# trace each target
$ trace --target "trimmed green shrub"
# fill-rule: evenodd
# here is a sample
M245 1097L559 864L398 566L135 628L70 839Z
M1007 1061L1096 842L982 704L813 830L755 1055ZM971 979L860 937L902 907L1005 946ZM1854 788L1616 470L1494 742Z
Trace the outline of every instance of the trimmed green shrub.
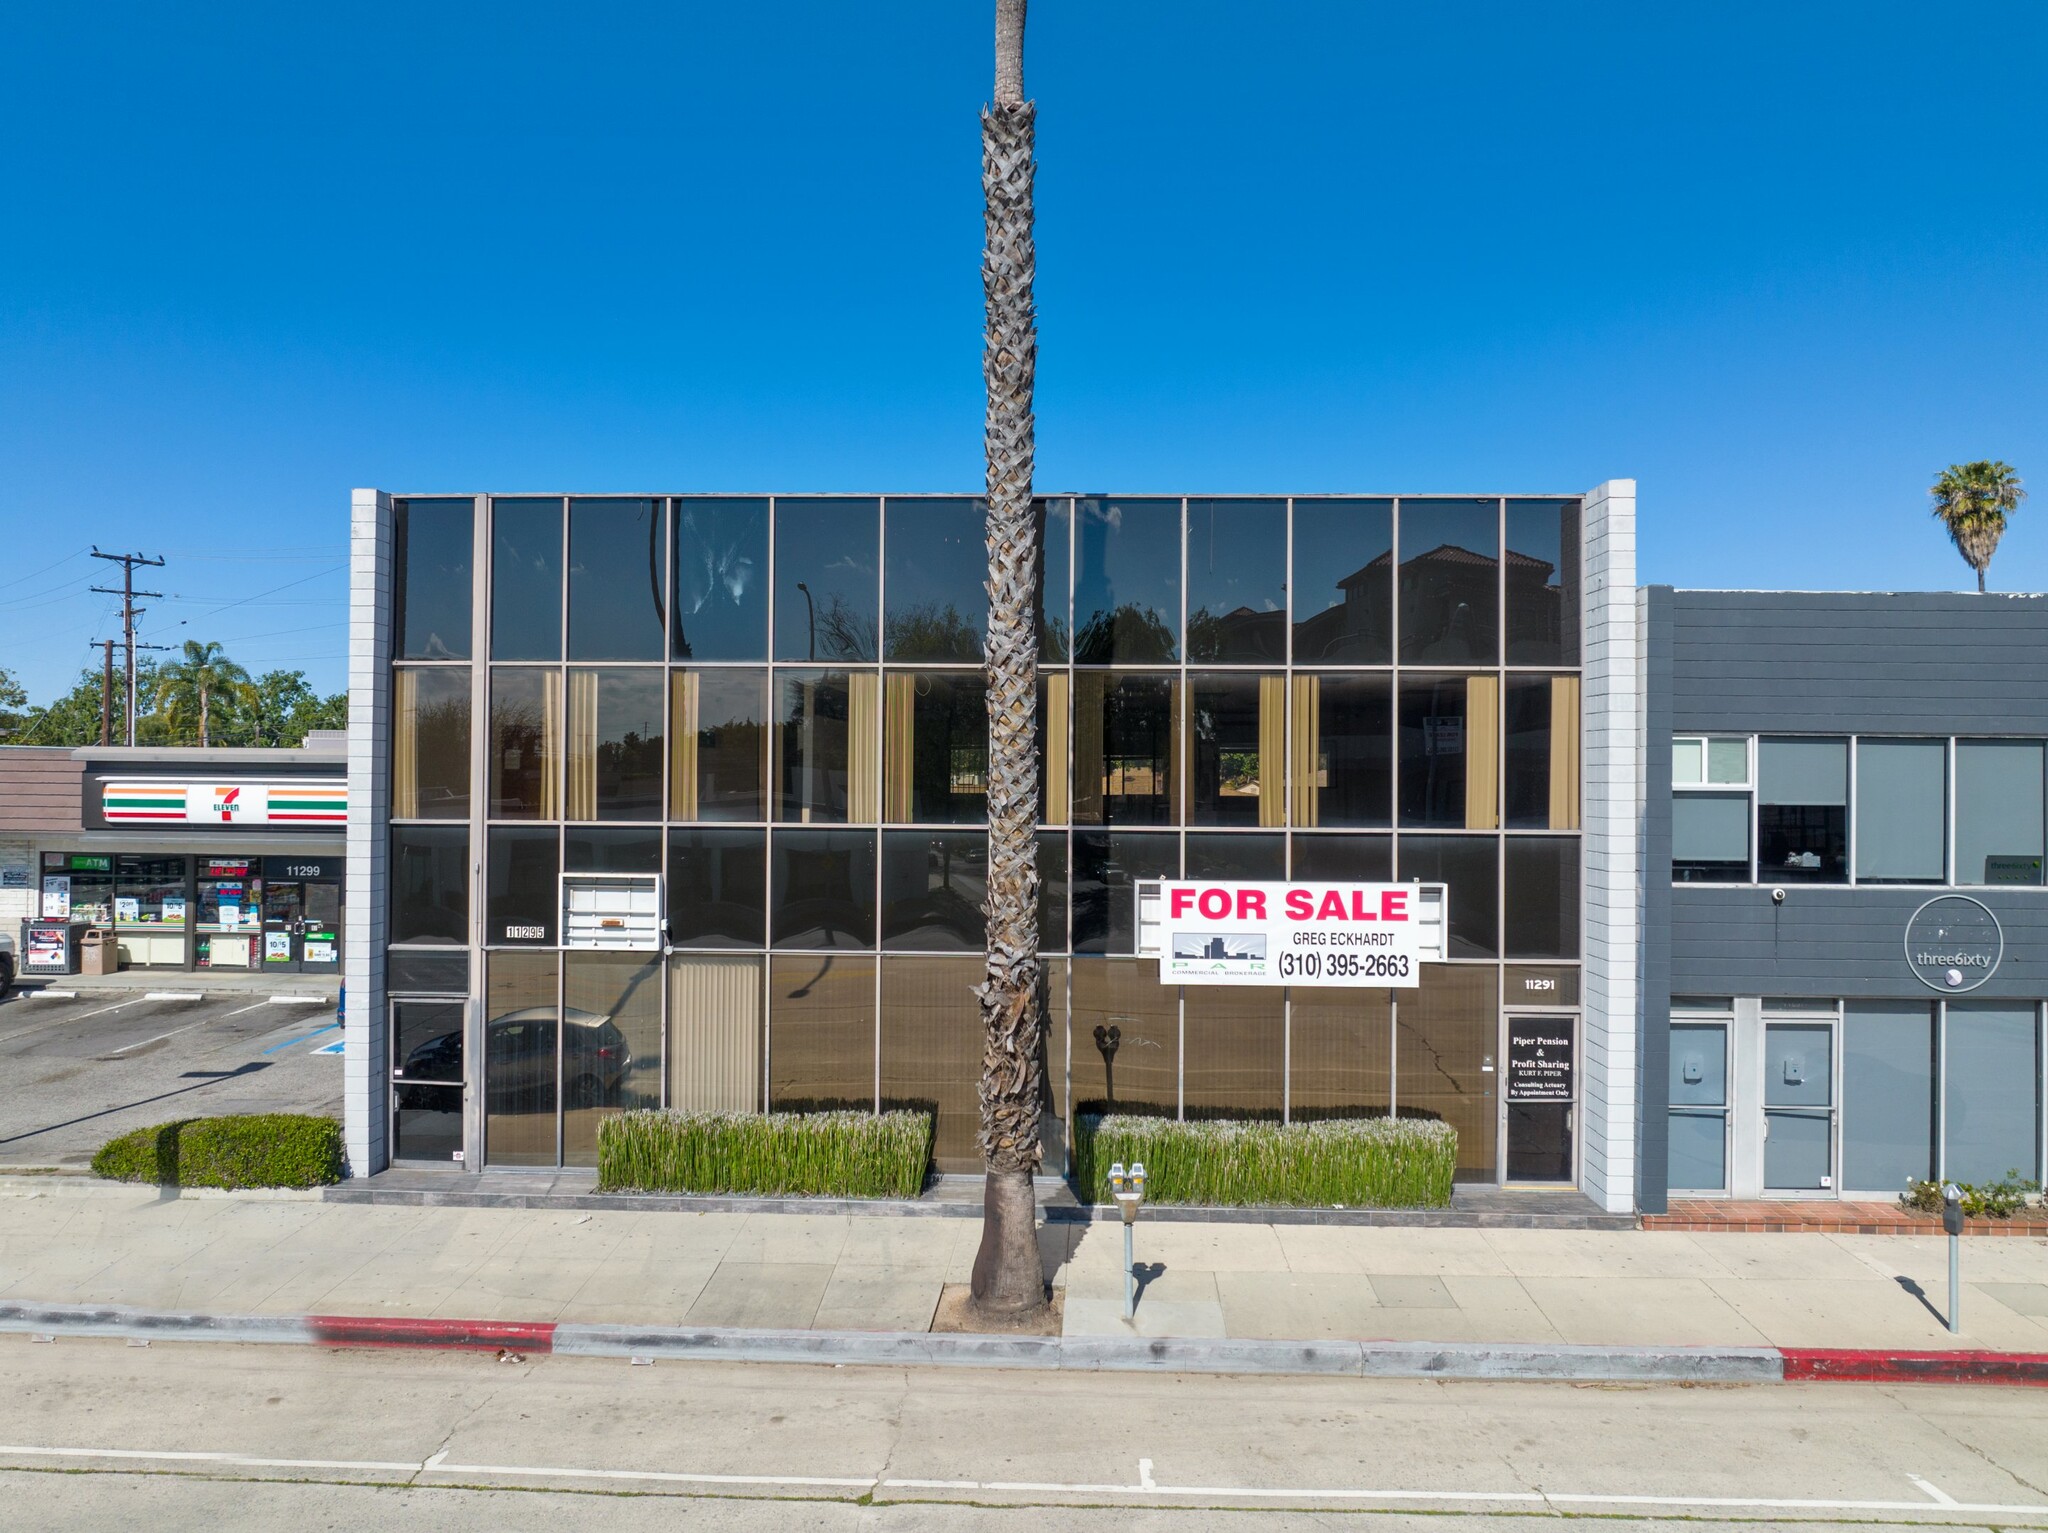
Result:
M926 1181L934 1119L925 1112L697 1113L666 1110L635 1110L604 1118L598 1132L598 1190L680 1193L738 1193L879 1198L916 1196Z
M1106 1171L1113 1162L1142 1162L1147 1170L1147 1202L1217 1206L1327 1206L1438 1209L1449 1205L1457 1150L1456 1131L1436 1120L1381 1118L1344 1119L1292 1124L1234 1121L1181 1121L1124 1115L1076 1115L1074 1183L1091 1202L1111 1202Z
M340 1182L345 1166L341 1125L331 1118L296 1114L258 1114L179 1120L117 1136L102 1147L91 1164L95 1174L109 1179L198 1188L307 1188Z
M1964 1215L1971 1218L2009 1219L2026 1207L2032 1195L2041 1192L2040 1184L2023 1177L2017 1169L2013 1169L1999 1182L1983 1184L1958 1184ZM1900 1198L1901 1205L1913 1211L1940 1215L1944 1208L1943 1184L1936 1181L1914 1181Z

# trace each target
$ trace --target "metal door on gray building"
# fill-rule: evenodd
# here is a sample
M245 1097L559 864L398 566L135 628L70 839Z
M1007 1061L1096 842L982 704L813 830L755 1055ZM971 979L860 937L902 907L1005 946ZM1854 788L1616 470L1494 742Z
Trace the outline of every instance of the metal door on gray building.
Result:
M1766 1192L1815 1192L1833 1189L1835 1107L1833 1021L1766 1022L1764 1029L1764 1188Z

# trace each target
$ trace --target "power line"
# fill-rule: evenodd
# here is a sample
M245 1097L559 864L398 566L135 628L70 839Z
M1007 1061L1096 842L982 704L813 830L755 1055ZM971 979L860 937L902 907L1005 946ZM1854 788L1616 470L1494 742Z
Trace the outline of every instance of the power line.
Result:
M151 557L140 554L113 554L101 552L94 544L91 557L121 564L123 568L123 586L119 591L95 586L94 591L110 595L120 595L123 600L122 618L125 644L125 744L131 747L135 745L136 719L135 695L136 653L135 621L143 609L136 608L136 596L161 597L159 592L137 592L132 585L135 567L161 567L166 563L162 557Z

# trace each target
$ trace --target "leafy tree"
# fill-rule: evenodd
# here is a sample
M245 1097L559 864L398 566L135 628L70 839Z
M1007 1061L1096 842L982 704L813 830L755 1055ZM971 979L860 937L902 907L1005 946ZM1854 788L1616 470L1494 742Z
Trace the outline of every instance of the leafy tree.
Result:
M1168 622L1151 606L1124 602L1108 612L1097 612L1080 628L1076 641L1076 660L1083 664L1160 662L1171 664L1176 660L1175 637Z
M2006 527L2008 516L2016 511L2026 494L2016 470L2002 461L1981 460L1948 467L1931 488L1933 516L1942 521L1959 553L1977 574L1979 594L1986 592L1986 571Z
M301 670L271 670L257 678L247 699L235 711L232 739L223 732L223 743L290 748L302 745L308 731L346 728L347 696L341 692L324 698L314 691Z
M174 733L183 736L187 725L196 721L197 742L202 749L211 744L211 718L216 700L223 702L230 713L237 707L251 708L256 690L245 669L227 656L220 643L186 640L179 658L159 668L154 695L158 713Z
M82 670L71 690L49 703L29 708L9 744L44 746L91 746L100 742L103 671L97 666ZM140 744L169 743L162 719L143 711L137 720L137 739ZM116 742L122 738L125 700L125 676L119 668L114 672L111 711ZM157 668L153 656L141 656L137 668L137 697L147 699L154 694Z
M26 690L10 670L0 666L0 737L10 737L18 731L26 718L27 695Z

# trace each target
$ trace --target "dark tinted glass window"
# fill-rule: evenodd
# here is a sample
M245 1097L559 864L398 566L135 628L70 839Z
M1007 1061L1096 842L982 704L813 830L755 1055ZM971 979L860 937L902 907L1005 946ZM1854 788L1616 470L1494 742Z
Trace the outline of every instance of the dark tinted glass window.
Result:
M1071 964L1070 1061L1073 1111L1173 1117L1179 1112L1180 1007L1175 987L1160 984L1157 960L1079 961Z
M394 827L391 844L391 943L468 943L469 892L468 835L466 827Z
M1749 849L1751 802L1748 794L1673 793L1672 798L1672 871L1674 882L1745 882L1750 876Z
M673 754L670 788L670 816L679 820L764 820L769 733L768 676L764 667L675 671L670 676Z
M1184 850L1185 876L1189 878L1282 881L1286 879L1286 843L1284 833L1188 834Z
M660 873L662 867L662 832L656 828L606 828L571 826L566 830L563 843L564 872Z
M1400 824L1405 827L1492 829L1498 825L1499 684L1495 676L1447 677L1404 677L1400 683L1399 752Z
M474 502L468 499L398 501L395 506L396 624L400 659L467 659L471 653L472 533Z
M1179 876L1179 837L1173 834L1103 831L1076 831L1072 838L1072 938L1075 953L1132 953L1134 942L1133 880Z
M872 822L877 818L879 752L877 735L879 678L874 672L783 672L775 676L775 818L805 823Z
M1286 814L1284 749L1286 718L1286 681L1283 676L1221 673L1189 677L1191 770L1189 823L1223 825L1285 825Z
M975 1141L979 1127L978 1091L983 1035L974 988L984 978L978 957L885 959L881 974L880 1043L880 1092L882 1109L907 1108L933 1114L932 1165L940 1171L979 1175L986 1167Z
M1757 877L1763 881L1843 883L1848 879L1847 841L1848 743L1840 739L1761 739L1757 745Z
M772 848L771 942L778 948L873 948L876 938L876 848L874 832L789 830L776 833Z
M560 900L557 832L552 828L497 828L488 832L486 939L488 945L532 943L552 946L556 939Z
M964 499L890 499L886 509L886 657L890 660L977 663L981 660L987 613L986 510L983 501Z
M1498 899L1497 838L1490 836L1451 837L1403 835L1398 848L1398 878L1403 882L1442 882L1448 884L1449 912L1449 953L1452 958L1491 958L1498 955Z
M561 672L527 668L493 668L490 677L490 816L498 819L552 819L560 814L562 757L561 738Z
M1284 663L1286 639L1286 502L1277 500L1197 500L1189 501L1187 529L1187 654L1190 661L1234 663Z
M569 672L569 739L566 818L573 820L657 820L661 819L665 704L664 672L654 669Z
M1498 661L1498 501L1443 501L1406 499L1399 506L1401 658L1404 664L1492 664Z
M985 682L979 673L891 672L886 679L884 819L898 823L981 823L987 816L988 723Z
M676 658L703 660L755 660L767 657L768 597L768 502L762 499L681 499L674 502L676 533L673 648Z
M1578 958L1580 936L1580 843L1576 837L1508 837L1505 842L1504 951L1508 958Z
M1041 562L1040 587L1042 618L1040 663L1065 664L1070 658L1072 625L1071 614L1073 501L1065 498L1038 502L1041 532L1040 553Z
M823 660L872 661L877 658L879 501L871 499L777 499L775 506L775 659L789 661Z
M1278 1121L1282 1117L1286 1050L1285 991L1279 986L1220 986L1190 985L1184 988L1182 1086L1183 1116L1190 1120L1209 1119Z
M1507 554L1506 565L1507 664L1576 666L1579 662L1579 594L1578 502L1509 500L1506 507Z
M1516 829L1577 829L1579 822L1579 681L1578 677L1509 676L1504 693L1505 777L1503 788L1505 824Z
M559 956L552 953L497 953L487 959L485 1046L485 1144L488 1163L516 1165L553 1165L559 1163L556 1112L559 1057Z
M884 833L882 853L882 944L887 949L924 951L981 951L985 940L983 905L987 896L987 836L980 832L961 831L936 834L899 831Z
M1392 839L1388 836L1334 834L1296 835L1292 839L1292 878L1297 881L1352 881L1383 882L1392 881Z
M437 947L392 947L387 956L387 990L393 994L418 993L465 995L470 990L468 951L441 946Z
M1072 818L1079 823L1172 825L1177 821L1179 758L1174 678L1157 675L1117 675L1083 672L1074 677Z
M466 819L469 813L471 673L468 667L400 668L394 672L392 816L398 819Z
M1042 951L1057 953L1068 951L1069 883L1067 838L1063 832L1039 832L1037 839L1039 885L1040 945Z
M563 502L555 498L539 499L498 499L492 502L491 657L496 660L552 661L561 659L563 584Z
M1392 661L1393 572L1392 563L1393 504L1386 500L1299 500L1294 501L1293 564L1294 663L1386 664Z
M769 1107L771 1111L872 1110L876 1101L876 959L822 954L771 959L769 979Z
M1075 502L1079 536L1073 605L1076 628L1075 659L1080 664L1171 662L1179 656L1181 543L1178 500L1082 500Z
M1330 827L1385 827L1392 824L1394 738L1391 679L1354 673L1295 677L1296 747L1301 758L1295 767L1298 796L1297 825Z
M667 903L671 943L678 947L758 947L765 944L766 879L766 833L756 830L696 830L670 832Z
M569 658L575 660L657 660L663 658L665 641L665 571L667 560L665 520L659 500L588 499L569 502Z

